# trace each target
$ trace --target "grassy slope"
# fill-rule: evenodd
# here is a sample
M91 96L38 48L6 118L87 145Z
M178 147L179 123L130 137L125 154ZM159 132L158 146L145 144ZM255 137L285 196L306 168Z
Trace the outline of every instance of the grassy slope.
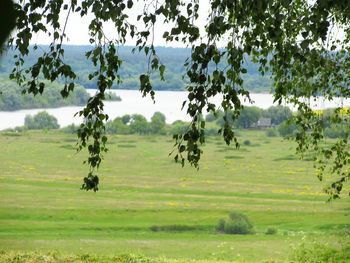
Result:
M321 192L322 185L315 177L311 162L301 161L294 157L293 145L278 138L268 138L261 132L245 132L241 140L250 139L252 146L242 146L240 150L225 146L220 138L209 138L199 172L190 167L182 168L168 157L173 142L166 137L115 136L110 139L110 150L101 168L101 190L97 193L79 191L79 187L88 167L81 164L84 159L84 153L74 154L74 136L55 133L32 132L19 136L0 135L0 159L2 166L0 177L0 247L4 250L52 251L56 250L64 254L78 254L91 253L105 256L124 253L141 253L150 257L164 257L169 259L240 260L257 261L274 259L287 261L292 247L305 239L337 243L342 237L337 236L342 229L350 227L350 206L347 197L330 204L325 202L326 198ZM248 215L255 224L256 235L230 236L215 233L214 229L218 219L225 217L231 211L239 211ZM181 232L152 232L149 228L153 225L175 225L190 225L194 230ZM269 226L278 228L278 235L263 235Z

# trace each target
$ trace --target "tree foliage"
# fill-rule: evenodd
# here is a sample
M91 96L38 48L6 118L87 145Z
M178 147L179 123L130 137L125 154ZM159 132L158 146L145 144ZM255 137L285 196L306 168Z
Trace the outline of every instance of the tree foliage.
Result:
M164 114L160 112L155 112L151 118L150 123L142 114L125 115L121 117L118 117L113 120L106 123L106 132L110 134L137 134L141 135L158 134L166 134L165 125L166 127L166 119Z
M166 77L165 68L158 56L154 44L154 34L162 34L165 41L181 43L190 47L192 51L184 64L186 74L189 80L184 87L188 91L187 112L192 119L191 126L182 134L175 135L175 159L184 165L186 160L197 168L202 154L202 145L205 141L205 121L201 118L204 112L214 112L218 108L209 100L220 93L222 97L220 108L225 112L232 112L231 117L236 120L242 109L242 99L251 100L242 78L247 71L246 59L247 55L259 64L259 73L270 74L274 81L274 97L277 102L287 101L296 105L299 112L295 120L299 127L296 137L298 144L297 151L302 152L311 149L320 152L318 169L321 177L329 167L335 178L326 191L334 198L338 197L345 182L350 178L348 137L342 138L331 144L323 145L323 119L309 107L308 97L323 95L326 100L339 96L349 98L349 65L350 15L348 2L339 0L262 0L208 1L210 8L204 31L197 26L202 0L165 0L161 2L154 0L143 1L144 7L137 16L138 23L144 26L138 27L129 20L128 14L137 1L107 0L103 1L85 0L69 0L47 1L19 0L15 5L17 17L17 33L10 41L19 51L11 77L27 87L27 91L35 95L44 91L45 83L42 79L54 80L65 79L65 85L60 94L65 98L74 89L75 71L65 62L63 41L69 16L74 13L83 17L92 14L92 18L88 26L92 48L85 54L95 68L89 75L89 79L96 82L99 92L87 102L86 107L78 113L86 119L79 129L80 149L87 147L89 154L87 162L91 168L89 174L84 180L83 188L87 190L98 190L98 177L96 172L106 151L105 122L109 117L103 112L106 91L121 80L119 73L123 63L118 54L118 47L126 42L126 37L135 40L135 52L144 52L149 68L139 76L140 90L144 96L148 95L154 98L152 75L158 73L162 80ZM23 68L25 57L29 51L29 44L34 34L39 32L49 34L53 40L49 48L29 67ZM224 124L220 131L226 143L238 143L232 123L223 116ZM339 107L331 121L348 123L350 111L342 111ZM105 22L112 22L117 33L114 38L108 38L104 31ZM155 26L161 23L170 28L163 32L155 31ZM344 33L340 38L334 33L338 30ZM333 161L328 167L326 158Z
M132 132L133 133L140 134L140 135L149 133L149 126L146 118L140 114L133 114L131 117L129 126Z
M247 128L251 127L254 124L256 124L261 116L261 112L263 112L258 107L252 106L254 107L245 107L240 113L239 117L237 118L236 125L237 127L246 129Z
M245 129L250 128L257 126L257 123L260 117L271 118L271 124L275 126L279 125L279 124L288 119L292 118L292 111L287 107L278 105L280 106L272 106L265 110L254 106L247 106L242 109L238 117L234 119L233 117L233 112L231 111L224 112L219 110L213 113L206 114L205 120L208 122L216 121L219 126L225 126L225 120L237 128L241 128Z
M246 215L239 213L235 212L231 212L229 215L228 219L220 219L216 228L219 232L227 234L242 234L240 235L252 234L254 233L253 229L253 225L250 221Z
M292 110L291 112L290 108L281 106L271 106L273 107L269 107L266 111L262 113L264 116L265 117L271 118L271 123L274 125L278 125L284 121L290 119L292 116Z
M23 109L44 108L52 108L66 106L80 106L85 105L88 100L90 96L87 92L82 86L78 85L75 88L73 92L71 92L70 96L66 98L62 98L60 92L63 86L56 83L47 83L46 81L47 86L43 95L34 97L30 94L25 94L19 95L23 92L22 88L17 85L13 82L0 77L0 111L11 111ZM115 97L111 99L119 99Z
M28 129L32 130L53 129L58 129L59 127L57 119L53 116L44 111L42 111L33 116L27 114L25 118L25 122L24 126Z
M8 38L11 31L15 26L16 14L15 16L14 6L13 2L10 0L3 0L1 5L0 16L0 24L2 25L0 28L0 51L7 38Z
M165 74L166 82L161 81L159 74L152 74L151 77L152 86L154 90L184 90L184 84L188 81L187 77L182 78L186 71L182 64L190 54L190 48L156 47L156 51L160 61L165 65L166 69ZM124 62L118 73L123 83L113 83L112 88L121 89L138 89L139 83L139 75L146 71L148 67L147 57L144 53L132 52L133 47L129 46L118 47L118 56ZM89 79L89 73L94 70L93 62L86 60L85 53L91 49L91 46L65 45L65 62L71 66L77 76L75 83L90 89L97 89L97 82ZM262 77L258 71L258 64L253 63L247 55L247 73L243 77L247 89L252 92L271 92L272 84L268 76ZM8 74L13 69L13 56L17 52L14 50L7 50L1 59L0 72ZM45 45L39 45L35 51L31 45L29 48L29 53L25 60L24 65L29 65L35 63L44 50L48 51L49 47ZM209 66L213 69L213 64Z
M157 134L163 134L165 133L164 129L166 124L166 118L164 114L160 112L155 112L151 119L151 121L150 128L152 133Z

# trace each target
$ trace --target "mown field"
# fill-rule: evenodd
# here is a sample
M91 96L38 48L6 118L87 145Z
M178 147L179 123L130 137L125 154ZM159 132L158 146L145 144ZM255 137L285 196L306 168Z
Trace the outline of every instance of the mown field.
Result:
M209 137L199 171L189 166L182 168L168 156L173 144L168 136L114 136L110 138L109 150L100 170L101 186L97 193L83 191L79 189L88 167L82 164L86 153L76 153L74 149L75 139L74 135L50 131L46 132L27 132L22 134L0 133L0 160L1 164L0 181L0 262L43 261L101 261L144 262L145 257L152 261L186 262L190 261L207 262L230 261L258 262L267 261L295 261L294 255L304 246L309 247L320 244L336 249L349 242L350 222L350 203L347 195L335 202L327 203L327 197L322 192L323 184L317 180L310 157L300 161L295 154L295 145L278 137L268 138L264 132L252 131L241 133L240 141L250 140L250 145L242 144L240 150L226 146L220 137ZM219 218L226 218L231 211L241 212L248 216L254 224L255 234L245 235L228 235L218 233L215 229ZM266 230L272 227L278 231L273 235L265 235ZM139 256L119 256L124 254L143 255Z

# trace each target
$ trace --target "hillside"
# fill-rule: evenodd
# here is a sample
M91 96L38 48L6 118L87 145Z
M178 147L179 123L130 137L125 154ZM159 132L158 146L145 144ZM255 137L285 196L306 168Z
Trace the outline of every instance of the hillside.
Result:
M157 90L183 90L184 84L186 80L182 78L185 72L184 64L186 59L190 53L190 49L182 48L174 48L158 47L157 50L160 60L166 67L165 76L166 81L163 83L157 73L153 77L154 88ZM119 73L123 81L121 85L115 85L114 88L123 89L138 89L139 83L139 75L147 71L147 60L144 54L136 52L132 53L132 47L127 46L118 48L118 52L123 61L124 61ZM71 46L65 46L65 62L71 65L78 74L78 83L86 88L96 88L96 82L88 80L88 74L93 71L93 67L92 63L86 60L85 53L93 48L90 46ZM244 75L245 87L249 90L257 93L271 91L271 81L266 77L261 77L259 73L257 64L252 63L248 57L246 60L247 74ZM0 65L0 73L7 73L11 72L14 62L13 56L16 52L12 51L8 51L1 60ZM38 50L32 50L29 56L25 59L28 65L36 62L37 57L49 47L45 46L39 46Z

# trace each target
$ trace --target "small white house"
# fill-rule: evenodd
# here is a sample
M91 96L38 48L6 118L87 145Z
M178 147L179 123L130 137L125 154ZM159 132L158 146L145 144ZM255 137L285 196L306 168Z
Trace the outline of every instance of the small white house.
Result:
M261 117L261 119L260 117L257 123L257 128L270 128L272 125L271 118L265 118Z

